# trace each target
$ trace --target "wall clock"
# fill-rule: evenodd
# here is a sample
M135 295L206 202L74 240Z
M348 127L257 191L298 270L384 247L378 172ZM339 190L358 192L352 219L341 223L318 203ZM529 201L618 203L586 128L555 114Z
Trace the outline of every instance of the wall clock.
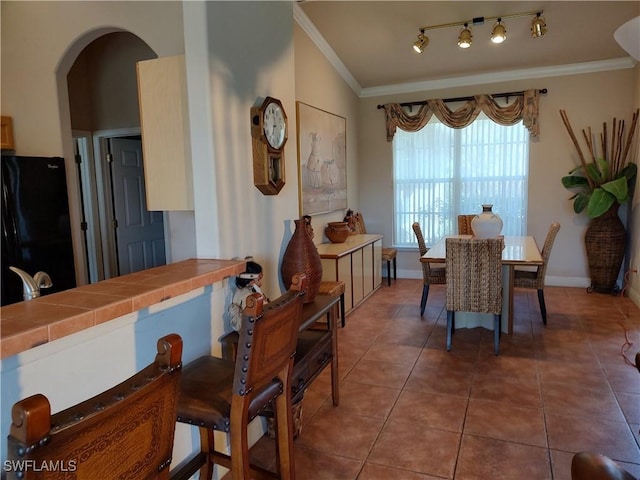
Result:
M285 184L285 164L284 149L287 139L287 119L284 109L280 100L267 96L261 106L251 108L251 127L253 158L254 185L265 195L277 195Z

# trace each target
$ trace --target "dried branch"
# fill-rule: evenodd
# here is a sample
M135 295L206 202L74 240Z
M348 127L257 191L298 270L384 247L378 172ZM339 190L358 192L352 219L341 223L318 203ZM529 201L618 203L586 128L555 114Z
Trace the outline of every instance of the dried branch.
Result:
M632 117L632 121L631 125L627 139L624 150L622 155L623 163L626 163L626 161L632 142L638 123L638 118L640 113L640 109L637 109L635 113L634 113Z
M584 156L574 133L567 115L565 110L560 110L560 114L564 124L573 142L576 149L582 165L585 170L585 175L587 179L589 185L592 189L594 186L593 180L586 174L587 166Z

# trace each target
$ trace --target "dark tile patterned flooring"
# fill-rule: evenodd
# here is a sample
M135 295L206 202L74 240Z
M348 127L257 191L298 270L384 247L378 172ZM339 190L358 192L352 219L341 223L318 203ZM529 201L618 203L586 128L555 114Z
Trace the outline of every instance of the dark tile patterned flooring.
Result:
M500 356L493 355L492 332L480 328L455 331L451 352L445 351L445 286L432 286L424 317L419 316L422 281L401 279L389 286L385 285L348 316L345 329L339 329L340 406L334 407L331 402L329 368L307 390L303 403L303 431L295 442L296 478L304 480L427 480L442 479L467 480L570 480L570 461L577 451L594 451L610 456L636 476L640 476L640 373L621 355L626 341L634 342L625 355L631 360L640 347L640 309L628 299L574 288L549 287L545 289L549 325L542 324L535 290L516 290L514 301L514 335L502 335ZM274 468L273 441L265 436L252 449L257 460Z

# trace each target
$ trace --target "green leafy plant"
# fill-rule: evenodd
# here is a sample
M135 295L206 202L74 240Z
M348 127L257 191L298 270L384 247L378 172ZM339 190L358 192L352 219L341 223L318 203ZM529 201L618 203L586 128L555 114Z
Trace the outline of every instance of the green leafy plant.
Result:
M582 132L590 158L589 163L585 158L565 111L560 109L560 114L577 151L581 163L561 179L563 186L575 193L570 199L574 201L573 205L575 213L581 213L586 209L587 215L592 218L599 217L609 210L615 203L622 204L629 200L631 194L633 182L637 174L637 165L629 160L629 152L638 123L639 109L633 115L631 124L625 140L625 121L613 119L613 129L610 141L607 134L607 123L603 123L603 131L600 135L600 155L598 151L590 127Z

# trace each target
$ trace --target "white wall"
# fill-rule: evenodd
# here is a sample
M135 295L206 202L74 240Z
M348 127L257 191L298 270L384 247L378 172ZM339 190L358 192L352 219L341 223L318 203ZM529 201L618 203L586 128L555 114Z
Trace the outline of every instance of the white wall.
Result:
M368 224L387 238L392 238L393 204L392 144L386 141L383 111L376 108L378 104L395 102L464 96L482 93L496 93L534 88L548 88L548 94L540 96L540 139L531 143L530 153L529 199L527 228L528 234L534 235L541 248L550 224L557 219L562 225L554 246L547 272L547 284L587 287L590 282L583 238L588 222L586 214L576 215L569 200L570 195L562 186L559 179L578 163L577 155L559 114L560 109L566 110L575 132L591 126L594 131L601 131L603 122L610 122L614 117L630 120L633 111L630 100L637 88L637 73L632 69L616 71L517 81L374 98L361 99L359 117L359 154L360 203ZM422 278L416 250L399 252L398 265L401 276Z
M629 261L629 270L635 270L634 274L630 272L628 277L629 281L627 288L628 295L633 300L635 304L640 306L640 174L636 179L635 192L631 207L630 232ZM633 104L636 108L640 108L640 64L637 64L635 70L633 100ZM632 150L636 164L640 163L640 129L636 134L635 146Z

